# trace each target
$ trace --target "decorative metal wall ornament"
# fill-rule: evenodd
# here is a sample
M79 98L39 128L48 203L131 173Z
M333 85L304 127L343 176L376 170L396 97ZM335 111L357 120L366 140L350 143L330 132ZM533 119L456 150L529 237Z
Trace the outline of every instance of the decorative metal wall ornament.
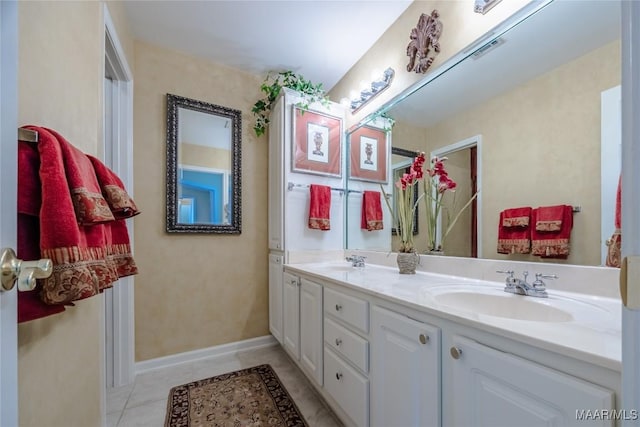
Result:
M440 52L440 47L439 40L443 27L442 23L439 19L439 12L434 9L429 16L423 13L420 17L417 26L411 30L410 38L410 42L407 47L407 55L410 59L407 68L408 72L414 71L417 73L425 73L434 61L436 54Z

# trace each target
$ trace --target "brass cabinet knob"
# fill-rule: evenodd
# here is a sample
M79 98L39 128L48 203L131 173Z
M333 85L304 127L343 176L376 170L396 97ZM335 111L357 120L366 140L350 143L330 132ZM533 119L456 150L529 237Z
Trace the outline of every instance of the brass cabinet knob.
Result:
M456 347L451 347L450 352L450 353L453 358L457 360L461 357L462 353L462 349L460 349Z
M429 336L424 334L420 334L419 336L419 340L421 344L426 344L429 340Z

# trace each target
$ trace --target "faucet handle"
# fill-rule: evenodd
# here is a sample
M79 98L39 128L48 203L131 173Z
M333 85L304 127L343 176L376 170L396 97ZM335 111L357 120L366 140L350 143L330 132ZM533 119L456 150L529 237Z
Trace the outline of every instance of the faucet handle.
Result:
M497 273L508 274L509 276L509 278L513 278L514 272L513 270L496 270Z
M536 279L535 280L532 284L533 288L539 290L543 290L547 287L546 286L542 279L556 279L559 277L558 276L554 274L550 274L536 273L535 275Z

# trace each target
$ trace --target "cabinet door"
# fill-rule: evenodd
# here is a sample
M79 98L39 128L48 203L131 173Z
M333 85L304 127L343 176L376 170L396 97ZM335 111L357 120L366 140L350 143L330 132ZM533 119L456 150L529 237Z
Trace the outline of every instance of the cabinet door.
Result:
M453 336L453 349L447 352L449 357L455 358L451 361L453 382L452 393L453 404L450 424L458 426L508 427L559 426L612 426L613 420L598 416L578 421L578 411L589 411L610 410L614 407L613 392L590 383L516 356L496 350L460 336Z
M283 346L297 361L300 357L300 328L299 293L300 279L296 276L285 272L283 286L283 310L284 314L283 323Z
M283 342L283 259L283 255L269 255L269 328L272 335L282 344Z
M374 306L372 310L371 377L371 426L385 427L390 426L440 426L440 329L423 323L380 307ZM461 426L465 424L455 424Z
M300 347L301 353L300 360L302 367L312 379L313 378L321 387L323 383L323 349L322 296L323 286L303 278L301 281L300 294Z

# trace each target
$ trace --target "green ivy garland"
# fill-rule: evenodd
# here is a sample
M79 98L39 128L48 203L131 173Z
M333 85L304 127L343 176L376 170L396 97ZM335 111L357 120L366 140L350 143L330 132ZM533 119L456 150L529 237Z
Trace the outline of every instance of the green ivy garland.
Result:
M300 108L308 109L309 105L315 102L321 102L324 106L328 105L329 101L323 88L322 83L314 84L307 80L302 76L289 70L279 72L273 76L272 72L268 74L261 86L261 91L265 93L265 96L256 102L252 108L252 112L256 118L256 121L253 128L257 136L263 135L269 122L269 114L272 106L283 87L289 88L298 92L304 96L304 101L297 104Z

